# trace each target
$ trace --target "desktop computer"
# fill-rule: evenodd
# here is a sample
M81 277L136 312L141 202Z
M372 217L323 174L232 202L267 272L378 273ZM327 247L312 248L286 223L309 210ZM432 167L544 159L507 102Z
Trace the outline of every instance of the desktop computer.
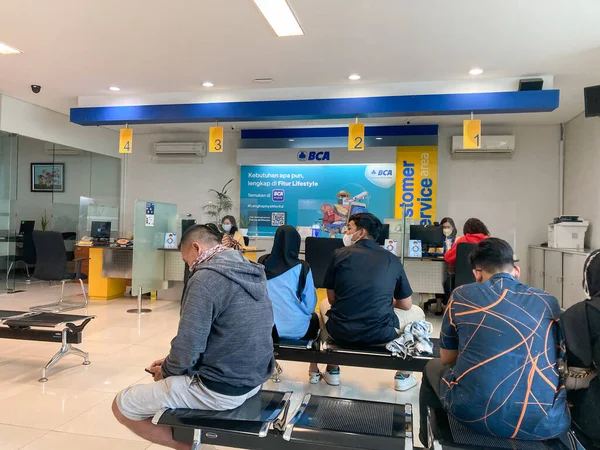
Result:
M111 222L106 222L92 221L91 226L91 235L92 239L96 242L109 242L111 230Z
M420 241L423 254L440 254L435 249L443 247L444 240L443 227L441 226L433 226L411 225L410 228L410 241Z
M30 221L22 220L20 224L19 233L19 235L31 234L34 230L35 225L35 221Z

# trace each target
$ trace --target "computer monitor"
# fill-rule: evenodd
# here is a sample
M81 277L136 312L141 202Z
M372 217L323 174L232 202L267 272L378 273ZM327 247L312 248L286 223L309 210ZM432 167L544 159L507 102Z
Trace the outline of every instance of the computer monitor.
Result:
M352 215L360 213L367 213L368 211L366 204L362 203L352 203L349 208L348 220Z
M91 226L91 237L96 240L107 240L110 238L111 228L111 222L106 222L92 221Z
M35 225L35 221L27 221L23 220L20 224L19 233L21 235L27 234L31 234L33 232Z
M383 224L383 228L379 236L377 237L376 242L379 245L385 245L385 241L389 239L390 229L390 225L388 224Z
M182 219L181 221L182 235L182 237L189 228L197 223L196 219Z
M442 247L444 241L443 226L433 226L411 225L410 228L410 240L420 240L424 250L427 247Z

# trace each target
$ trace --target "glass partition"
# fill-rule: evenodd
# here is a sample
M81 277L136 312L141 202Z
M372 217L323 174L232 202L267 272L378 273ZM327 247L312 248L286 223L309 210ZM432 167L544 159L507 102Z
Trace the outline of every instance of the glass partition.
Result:
M18 258L22 260L23 242L17 244L17 237L16 222L13 218L14 210L14 202L16 193L17 173L17 157L18 139L17 135L0 132L0 266L5 282L5 288L8 293L15 292L16 288L15 270L14 266Z
M136 294L140 292L145 293L168 288L168 282L164 280L164 251L159 249L165 248L165 237L170 233L176 233L178 229L178 220L177 205L168 203L136 200L134 210L134 239L132 285L132 293Z
M119 224L120 211L119 207L110 205L104 205L97 199L86 197L80 197L77 234L79 241L84 237L93 237L93 230L92 226L93 222L110 223L110 237L113 239L120 237L120 222Z

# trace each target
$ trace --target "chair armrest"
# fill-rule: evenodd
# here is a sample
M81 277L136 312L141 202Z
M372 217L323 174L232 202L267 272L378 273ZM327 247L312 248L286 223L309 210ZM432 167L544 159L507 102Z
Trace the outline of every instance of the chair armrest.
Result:
M77 258L73 260L73 261L77 263L76 268L76 279L80 279L81 277L82 265L83 261L91 259L88 257L86 258Z

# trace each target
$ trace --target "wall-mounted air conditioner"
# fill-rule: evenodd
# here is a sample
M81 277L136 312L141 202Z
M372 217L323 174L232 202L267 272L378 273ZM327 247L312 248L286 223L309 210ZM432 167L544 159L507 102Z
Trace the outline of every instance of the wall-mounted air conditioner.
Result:
M481 145L481 149L467 149L463 148L463 136L452 136L452 154L456 156L481 155L500 155L511 156L515 150L515 136L509 135L505 135L503 136L482 136Z
M157 162L202 162L207 153L207 147L206 142L159 142L154 144L154 151L155 155L154 160Z
M65 146L57 145L49 143L44 143L44 153L48 155L63 156L76 156L81 154L81 151L77 149Z

